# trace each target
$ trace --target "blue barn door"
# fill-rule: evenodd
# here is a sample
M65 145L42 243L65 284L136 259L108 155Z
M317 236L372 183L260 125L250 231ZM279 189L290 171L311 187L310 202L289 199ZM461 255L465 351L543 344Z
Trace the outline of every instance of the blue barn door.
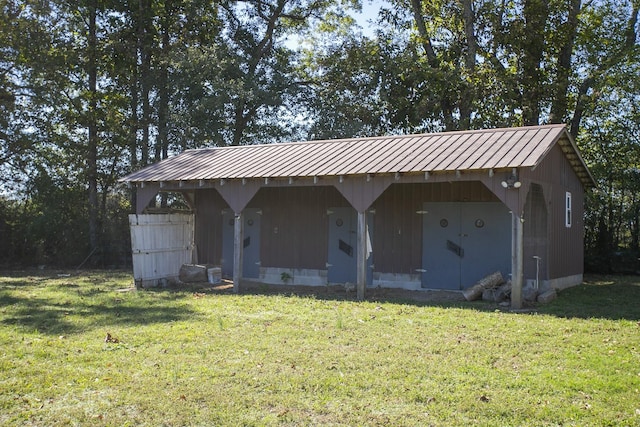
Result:
M506 279L511 271L511 212L501 203L483 203L467 202L465 203L425 203L423 224L422 287L434 289L463 289L473 285L480 279L496 271L500 271Z
M260 268L260 235L261 211L258 209L248 208L243 211L243 277L248 278L259 278ZM223 276L228 277L232 277L233 273L234 247L234 213L230 210L223 211L223 244L222 252L223 256L221 266Z
M329 241L328 250L327 277L328 283L356 283L357 279L357 214L354 208L347 207L328 208L329 228ZM372 286L373 282L373 251L372 247L373 235L373 212L367 212L367 269L366 286Z
M328 209L329 229L327 275L328 283L355 283L357 266L356 262L357 240L357 217L356 212L353 208L347 207L337 207Z

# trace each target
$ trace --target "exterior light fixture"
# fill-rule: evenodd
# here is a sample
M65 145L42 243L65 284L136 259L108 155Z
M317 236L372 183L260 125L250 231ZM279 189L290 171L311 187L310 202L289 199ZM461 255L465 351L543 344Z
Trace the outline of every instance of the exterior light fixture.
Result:
M506 189L513 188L517 189L521 187L522 183L518 180L517 171L514 167L514 169L511 175L501 182L502 187Z

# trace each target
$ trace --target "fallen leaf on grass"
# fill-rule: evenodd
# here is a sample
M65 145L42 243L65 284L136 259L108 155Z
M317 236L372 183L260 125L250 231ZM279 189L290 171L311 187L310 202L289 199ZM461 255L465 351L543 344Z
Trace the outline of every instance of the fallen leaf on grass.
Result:
M119 343L119 339L115 337L114 337L109 333L107 333L104 341L107 343Z

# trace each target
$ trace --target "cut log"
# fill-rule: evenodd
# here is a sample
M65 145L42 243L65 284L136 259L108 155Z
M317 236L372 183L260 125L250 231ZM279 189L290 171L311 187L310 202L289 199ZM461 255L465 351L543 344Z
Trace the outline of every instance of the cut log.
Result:
M203 265L191 264L183 264L180 269L179 276L179 280L184 283L205 282L207 281L207 266Z
M557 293L555 289L551 289L538 295L537 300L540 303L545 304L550 302L557 298Z
M496 291L496 301L499 302L504 301L510 299L511 289L511 283L512 282L508 281L507 282L499 286Z
M497 288L491 288L487 289L484 289L481 296L483 301L493 302L497 302L496 296Z
M498 271L491 274L478 281L475 285L463 291L463 295L467 301L473 301L478 299L482 297L483 291L486 289L494 288L503 283L505 283L501 273Z

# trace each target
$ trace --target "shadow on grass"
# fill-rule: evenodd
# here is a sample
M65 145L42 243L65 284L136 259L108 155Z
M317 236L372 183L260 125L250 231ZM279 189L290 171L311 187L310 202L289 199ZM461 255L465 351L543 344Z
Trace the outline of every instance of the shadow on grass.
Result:
M83 332L90 329L101 328L117 325L144 325L177 321L188 318L192 318L195 314L191 309L181 304L171 303L161 296L152 300L145 298L123 301L111 298L107 300L99 298L83 298L70 301L62 301L33 297L16 297L0 293L0 305L3 309L0 319L2 324L17 326L27 331L36 331L40 333L52 335L62 335ZM96 296L100 292L92 291L83 294ZM175 300L177 295L171 295L170 299Z
M569 318L601 318L615 320L621 320L640 321L640 276L619 276L586 276L583 284L561 291L558 298L549 304L539 307L539 313Z
M521 313L536 313L568 318L600 319L640 321L640 276L619 276L586 276L583 284L559 292L557 299L548 304L536 304L521 311ZM500 306L496 303L480 301L467 302L460 292L438 291L412 291L397 289L377 289L366 288L365 301L375 302L451 308L471 309L478 311L510 311L509 307ZM319 298L319 299L341 301L356 301L355 292L347 292L341 287L317 287L244 284L241 288L241 294L267 295L272 294Z

